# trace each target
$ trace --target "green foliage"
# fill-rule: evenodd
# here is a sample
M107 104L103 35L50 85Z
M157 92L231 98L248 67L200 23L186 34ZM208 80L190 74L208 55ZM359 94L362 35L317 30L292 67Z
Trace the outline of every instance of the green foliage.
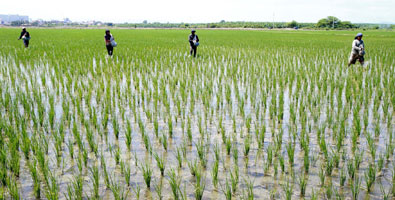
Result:
M351 22L347 21L342 21L337 18L338 17L331 16L329 16L326 18L321 19L317 22L316 27L321 28L326 28L343 29L347 29L356 28L356 25L353 25Z

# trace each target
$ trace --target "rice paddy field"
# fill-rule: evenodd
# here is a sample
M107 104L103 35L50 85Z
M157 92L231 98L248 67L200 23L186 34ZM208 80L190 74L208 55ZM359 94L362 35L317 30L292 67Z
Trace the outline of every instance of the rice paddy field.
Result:
M201 41L196 59L189 56L188 30L110 30L118 44L112 57L107 56L104 41L104 30L72 29L29 29L32 38L28 50L17 39L21 30L2 28L0 35L0 199L249 199L392 199L395 192L394 134L395 130L394 108L395 104L395 31L363 31L366 48L365 67L358 64L347 67L352 42L357 31L294 31L196 30Z

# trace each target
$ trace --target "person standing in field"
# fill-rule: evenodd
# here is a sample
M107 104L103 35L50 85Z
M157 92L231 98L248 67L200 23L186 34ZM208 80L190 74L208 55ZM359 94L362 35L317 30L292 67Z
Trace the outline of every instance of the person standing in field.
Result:
M109 56L112 56L113 54L113 50L116 45L114 38L110 32L110 30L106 30L105 33L105 37L104 35L107 51Z
M24 28L23 26L22 31L18 40L22 39L24 44L25 48L28 48L29 44L30 37L30 33L27 31L25 27Z
M199 39L197 35L195 33L197 32L194 30L192 30L190 35L189 35L190 51L190 55L194 54L193 55L195 58L197 53L197 48L199 44Z
M352 44L352 48L349 60L348 66L352 65L350 64L355 64L357 60L363 65L364 63L365 48L364 43L362 39L363 34L362 33L358 33L355 37L353 42Z

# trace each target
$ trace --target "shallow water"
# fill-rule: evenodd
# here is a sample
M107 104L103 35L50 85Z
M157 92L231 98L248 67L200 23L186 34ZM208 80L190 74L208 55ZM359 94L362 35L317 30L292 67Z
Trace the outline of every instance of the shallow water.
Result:
M340 85L346 86L345 79L371 83L370 76L385 80L392 77L375 68L341 68L341 56L329 50L322 52L327 57L307 56L298 49L261 49L264 53L258 53L252 48L230 49L223 47L216 48L229 51L229 55L218 55L215 50L201 49L213 53L191 62L182 51L169 52L169 57L161 56L160 50L154 49L147 53L150 57L138 56L107 58L91 55L88 63L70 63L78 65L86 64L87 73L77 72L67 65L63 72L44 59L30 64L21 64L17 68L13 56L6 59L0 56L0 83L3 88L1 95L10 94L12 102L17 102L19 115L26 118L29 138L37 134L48 138L49 152L46 156L50 171L56 175L60 199L66 199L68 186L79 173L78 165L79 149L77 144L73 145L74 159L70 158L67 142L75 140L72 130L75 121L84 146L89 151L87 167L82 168L84 198L92 196L92 182L87 168L98 164L100 171L100 197L104 199L114 199L113 192L105 186L103 170L100 166L100 155L103 154L111 179L129 192L126 199L137 199L132 188L141 187L141 199L158 199L155 185L163 181L163 199L173 199L167 173L174 168L181 179L181 191L186 193L188 199L194 199L196 178L189 173L188 162L198 159L197 144L202 138L199 128L200 119L209 151L207 155L207 168L203 170L205 185L203 199L225 199L222 189L235 169L234 150L227 156L226 145L222 142L219 120L222 116L226 137L231 137L238 153L239 182L234 198L239 200L247 187L243 180L252 180L255 199L285 199L284 184L289 183L293 186L292 199L301 199L298 177L302 175L304 168L304 153L300 146L300 139L296 138L294 166L289 166L286 146L292 137L292 130L299 137L302 131L301 116L306 115L306 130L310 137L310 167L305 198L310 199L314 190L320 200L325 198L327 187L332 183L333 199L337 190L346 200L351 198L351 182L348 176L344 187L340 186L340 171L353 156L351 149L351 138L354 120L352 108L346 119L346 136L342 149L346 158L340 158L340 168L334 168L331 176L325 178L325 186L320 187L319 167L326 163L320 150L317 134L318 129L325 126L325 141L329 149L336 149L336 141L332 140L332 135L336 132L337 116L342 114L345 104L352 106L354 102L346 102L346 89L342 90L341 99L337 100L337 91ZM363 156L357 175L362 181L359 199L382 199L381 183L386 191L390 191L392 182L393 149L381 172L377 172L377 177L371 192L367 193L364 175L371 161L365 134L361 133L358 145ZM394 119L388 123L382 108L386 99L382 98L378 112L380 116L380 136L375 139L377 153L375 161L376 167L379 155L385 153L389 135L394 133ZM278 167L278 174L274 173L274 164L270 164L268 172L264 171L269 146L274 147L275 140L272 136L276 136L283 131L281 154L285 161L285 173ZM34 199L32 179L24 155L20 151L21 159L20 163L21 171L18 182L22 199ZM157 164L153 156L146 150L139 126L139 119L143 123L145 134L149 137L152 151L166 157L165 177L161 177ZM374 101L378 91L385 83L375 84L368 105L368 126L365 131L374 135L375 128ZM186 141L187 117L190 117L193 140L192 144L186 143L186 155L181 169L177 167L176 150ZM121 160L131 166L131 186L127 186L120 168L115 161L112 149L120 147ZM214 163L214 147L218 142L221 152L219 166L219 187L215 188L212 182L211 170ZM58 129L61 122L64 126L65 141L62 145L62 154L58 165L56 156L54 134ZM146 187L141 169L135 166L148 161L154 171L150 189ZM36 132L32 118L39 115L39 106L34 95L40 95L45 112L44 123ZM155 135L153 121L147 117L147 111L158 119L159 136L168 135L168 150L166 151ZM90 151L83 117L92 129L99 152L97 156ZM259 150L255 135L255 127L261 128L266 127L264 147ZM132 138L131 151L125 145L127 120L132 124ZM49 123L50 97L54 96L55 122L54 130ZM14 126L7 118L13 111L1 104L3 123ZM244 157L244 138L251 134L251 148L248 156ZM34 113L26 112L19 94L26 95ZM284 111L282 120L272 119L270 112L280 110L281 105ZM110 105L107 129L102 124L106 105ZM120 128L119 139L115 137L113 120L114 116ZM292 126L290 109L294 106L296 114L296 126ZM170 114L173 124L173 138L169 137L168 119ZM318 86L326 81L329 89L323 96ZM64 102L69 102L70 119L65 119ZM93 107L97 113L97 124L93 124L90 113ZM329 101L331 87L335 87L333 108ZM309 104L309 99L322 98L316 105ZM326 76L333 77L338 85L332 86ZM154 94L158 94L158 110L155 111ZM41 185L41 197L45 198L46 185ZM247 117L251 117L251 130L247 132ZM363 87L355 94L366 94L368 89ZM328 108L334 121L328 123ZM184 100L181 87L185 87L187 95ZM314 122L314 113L319 111L318 120ZM295 80L290 82L291 74L297 74ZM273 156L273 162L278 164L278 156ZM181 112L177 107L177 101L181 101ZM360 118L366 110L362 104ZM343 102L343 106L338 110L338 101ZM284 103L280 104L280 95L284 96ZM233 129L233 116L235 120L236 134ZM14 76L15 82L11 82L10 73ZM302 83L299 90L297 84L298 79ZM393 115L393 105L388 114ZM229 86L229 102L226 97ZM391 91L384 91L384 97ZM209 96L205 103L204 96ZM244 106L241 113L240 104ZM183 131L182 122L186 125ZM303 104L306 109L301 111ZM84 99L90 94L90 99ZM35 156L30 152L31 158Z

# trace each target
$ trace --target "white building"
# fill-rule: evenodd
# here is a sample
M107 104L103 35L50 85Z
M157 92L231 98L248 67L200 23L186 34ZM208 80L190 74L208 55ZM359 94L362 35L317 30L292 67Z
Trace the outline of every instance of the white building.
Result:
M6 15L0 14L0 24L8 24L14 21L29 21L29 17L28 16L16 15Z

